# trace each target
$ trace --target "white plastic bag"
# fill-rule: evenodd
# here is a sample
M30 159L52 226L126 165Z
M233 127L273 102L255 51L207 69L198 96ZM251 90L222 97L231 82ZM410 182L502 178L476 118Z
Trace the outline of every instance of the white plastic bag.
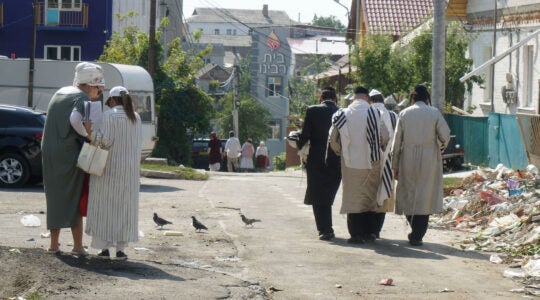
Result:
M41 222L39 218L34 215L24 215L20 220L20 221L23 226L30 227L39 227L41 226Z

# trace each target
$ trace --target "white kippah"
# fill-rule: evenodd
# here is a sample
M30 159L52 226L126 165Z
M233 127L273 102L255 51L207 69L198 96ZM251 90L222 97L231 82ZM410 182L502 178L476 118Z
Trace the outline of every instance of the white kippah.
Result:
M373 89L369 92L369 96L371 97L377 95L382 95L381 92L377 91L379 90Z

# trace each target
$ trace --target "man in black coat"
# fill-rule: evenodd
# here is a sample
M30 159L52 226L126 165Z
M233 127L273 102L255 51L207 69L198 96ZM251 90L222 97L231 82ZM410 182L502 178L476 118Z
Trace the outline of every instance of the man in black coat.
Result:
M331 127L331 120L332 116L338 109L336 103L337 99L335 90L331 87L327 87L322 90L320 104L311 106L307 110L298 146L300 150L309 140L309 153L306 164L307 182L307 187L304 200L305 205L312 205L317 229L319 233L319 240L330 240L335 237L332 225L332 205L341 180L341 176L340 159L331 149L327 148L329 128Z

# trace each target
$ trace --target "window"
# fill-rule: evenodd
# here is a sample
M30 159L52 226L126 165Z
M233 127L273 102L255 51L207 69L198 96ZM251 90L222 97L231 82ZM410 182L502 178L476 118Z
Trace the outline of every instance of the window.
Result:
M220 30L219 29L215 29L214 32L215 35L219 35L220 34Z
M283 93L282 92L282 78L280 77L268 77L267 82L267 96L278 96Z
M231 29L227 29L226 32L227 35L232 35L232 30Z
M82 6L82 0L46 0L46 7L49 8L56 8L60 10L69 10L80 11Z
M45 48L45 59L55 60L76 61L81 61L80 46L60 46L46 45Z
M269 121L268 125L270 129L270 139L281 139L281 124L279 119L277 119Z
M237 30L235 29L233 29L233 35L237 35Z

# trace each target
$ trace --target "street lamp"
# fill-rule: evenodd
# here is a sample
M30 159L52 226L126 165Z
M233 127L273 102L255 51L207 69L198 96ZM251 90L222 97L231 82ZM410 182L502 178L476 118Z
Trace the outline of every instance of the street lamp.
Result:
M348 21L350 24L350 15L349 8L341 3L340 4L339 0L334 0L335 2L341 6L346 9L347 13ZM347 26L349 25L348 23Z
M349 50L348 49L349 71L347 78L348 78L348 82L350 85L351 67L351 42L349 41L347 41ZM341 6L346 9L347 13L348 20L347 29L349 26L351 21L350 16L350 12L348 7L339 2L339 0L334 0L335 2ZM341 66L340 68L340 79L341 77Z

